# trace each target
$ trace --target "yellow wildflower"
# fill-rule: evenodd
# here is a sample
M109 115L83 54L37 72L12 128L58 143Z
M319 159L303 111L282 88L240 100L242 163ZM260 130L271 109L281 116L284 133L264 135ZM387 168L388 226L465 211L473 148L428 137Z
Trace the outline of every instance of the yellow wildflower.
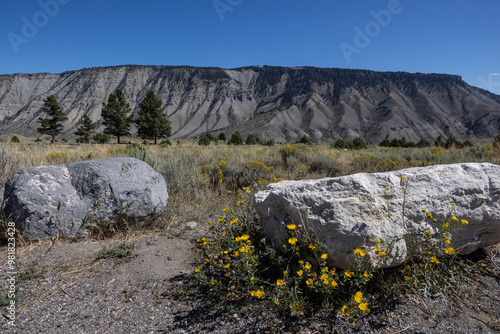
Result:
M366 303L363 303L359 304L359 309L367 313L371 312L370 311L369 307L368 309L368 304Z
M317 244L315 243L311 243L310 245L309 243L309 248L313 250L313 251L317 249Z
M331 282L330 287L333 288L337 286L338 285L336 281L332 279Z
M322 260L326 260L328 255L325 253L326 254L322 254L321 257Z
M256 291L251 291L251 295L254 297L256 297L260 299L264 294L265 293L261 290L259 289Z
M383 252L381 252L378 254L382 257L386 256L386 253L382 251Z
M365 277L369 278L370 276L370 275L366 270L363 275Z
M294 224L289 224L288 226L287 224L287 229L292 230L294 230L298 227Z
M401 179L405 180L408 178L404 175L400 177L402 178Z
M349 307L345 305L342 307L342 312L347 316L349 316Z
M360 257L364 257L366 254L366 252L364 250L360 249L355 249L354 252L355 256L356 254L362 256Z
M378 237L375 241L375 243L380 243L381 241Z
M454 216L451 218L453 221L458 221L458 218Z
M359 303L357 304L361 303L363 295L363 293L359 291L355 294L355 295L354 299L356 303Z
M313 266L309 263L306 263L305 266L306 269L310 270L312 267Z
M244 204L244 200L241 200L237 202L237 205L241 205Z
M309 278L306 282L307 285L311 285L313 283L313 279L311 278Z
M222 210L225 212L226 212L230 211L230 207L227 207Z
M431 263L439 264L439 260L436 258L438 257L432 256L430 262L431 260Z
M346 277L350 277L348 278L352 277L353 273L352 271L348 270L347 269L344 273Z
M197 268L195 271L196 273L197 271L197 273L201 271L201 268Z
M426 212L426 209L424 208L423 207L422 212Z
M283 286L284 285L284 281L282 279L278 279L276 283L277 286Z
M230 222L230 224L235 224L237 222L237 218L233 218Z
M297 270L297 275L300 276L304 275L303 274L303 270L299 270L298 272Z
M288 243L290 243L292 245L296 244L298 240L296 237L293 237L288 239Z
M468 221L466 220L461 220L461 224L466 225L468 225Z
M409 281L410 279L410 277L408 276L406 276L404 277L405 281Z
M454 254L455 252L454 248L450 247L448 247L445 249L445 253L449 254L450 255Z
M250 281L254 281L254 277L252 277L251 276Z
M427 217L430 218L432 218L432 213L428 212L430 213L427 213Z
M286 271L283 271L283 273L285 276L288 275L288 271L284 270Z

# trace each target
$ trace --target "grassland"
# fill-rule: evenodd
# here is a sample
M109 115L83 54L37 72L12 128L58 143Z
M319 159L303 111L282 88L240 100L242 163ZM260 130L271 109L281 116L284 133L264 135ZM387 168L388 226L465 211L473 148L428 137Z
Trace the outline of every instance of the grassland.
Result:
M202 222L216 217L223 208L237 200L238 191L247 187L258 189L270 182L282 179L312 179L345 175L362 172L381 172L411 167L467 162L481 162L500 163L500 150L491 144L484 144L462 149L424 148L383 148L371 146L366 149L350 151L333 149L328 144L306 145L302 144L266 146L253 145L249 146L230 146L223 144L207 146L200 146L191 141L182 141L169 146L130 144L91 144L87 145L35 143L0 143L0 186L4 185L10 176L17 170L25 167L41 165L62 164L86 160L122 156L134 157L145 161L166 178L169 189L170 202L167 210L155 227L162 228L192 220Z

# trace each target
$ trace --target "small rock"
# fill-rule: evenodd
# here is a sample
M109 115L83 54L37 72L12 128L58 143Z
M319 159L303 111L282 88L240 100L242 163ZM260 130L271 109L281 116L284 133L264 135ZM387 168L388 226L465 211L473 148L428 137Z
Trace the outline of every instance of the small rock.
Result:
M197 223L195 222L189 222L185 225L192 230L195 230L197 227Z

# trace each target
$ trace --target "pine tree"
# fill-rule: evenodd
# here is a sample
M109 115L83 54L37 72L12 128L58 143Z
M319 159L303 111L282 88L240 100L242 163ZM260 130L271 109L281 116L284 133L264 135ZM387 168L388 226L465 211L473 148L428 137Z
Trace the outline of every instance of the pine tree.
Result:
M239 132L236 132L232 134L230 139L227 144L230 145L244 145L244 142Z
M155 94L152 90L150 90L140 104L140 109L137 120L135 121L137 125L138 136L143 139L153 139L155 144L157 144L157 138L168 138L171 133L171 127L170 122L162 110L162 102Z
M96 131L92 131L96 128L97 125L90 118L86 113L81 120L80 125L75 132L76 135L79 136L76 141L80 142L89 143L90 141L90 136Z
M120 137L123 136L129 135L130 126L133 121L132 116L127 116L131 111L130 105L127 102L123 93L120 89L117 89L115 94L110 94L108 98L108 103L103 103L103 107L101 113L105 127L104 133L113 135L117 137L117 143L120 144Z
M64 127L61 123L69 119L66 115L61 109L56 99L53 95L49 95L44 101L44 108L41 110L49 116L48 118L39 118L38 121L40 123L40 127L36 130L41 134L46 134L52 136L51 143L54 143L56 136L61 133Z

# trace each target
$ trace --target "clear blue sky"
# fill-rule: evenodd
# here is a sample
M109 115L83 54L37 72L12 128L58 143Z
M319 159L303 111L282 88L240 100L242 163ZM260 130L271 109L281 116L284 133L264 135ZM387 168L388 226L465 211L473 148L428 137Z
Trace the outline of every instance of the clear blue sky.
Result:
M500 1L496 0L318 0L314 1L296 0L150 0L142 1L120 0L2 0L0 6L0 74L48 72L57 73L89 67L130 64L153 65L185 65L230 68L254 65L309 66L366 69L381 71L397 71L459 74L469 83L500 94Z

